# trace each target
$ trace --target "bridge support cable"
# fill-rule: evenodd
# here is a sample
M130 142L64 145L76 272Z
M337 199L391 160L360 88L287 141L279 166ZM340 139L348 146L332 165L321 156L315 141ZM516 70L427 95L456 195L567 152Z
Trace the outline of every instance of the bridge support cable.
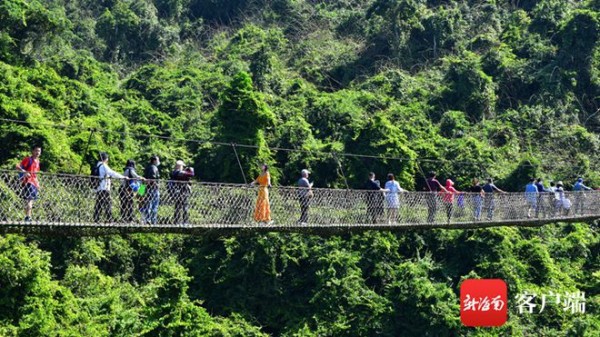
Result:
M245 184L248 184L245 173L242 166L241 161L238 154L235 143L231 143L232 148L236 157L237 162Z
M82 173L82 169L85 161L86 156L88 153L90 143L95 132L94 128L93 130L92 128L90 131L90 134L86 143L86 145L83 157L82 158L78 172L78 174L80 174Z

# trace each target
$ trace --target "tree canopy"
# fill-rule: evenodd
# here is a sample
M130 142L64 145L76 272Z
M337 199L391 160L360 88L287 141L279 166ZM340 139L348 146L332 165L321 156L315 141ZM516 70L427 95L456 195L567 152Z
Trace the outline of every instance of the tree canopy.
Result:
M313 1L303 0L2 0L0 4L0 169L12 169L35 144L43 146L42 171L69 173L85 173L101 151L109 152L114 169L124 165L128 158L144 164L153 153L159 155L167 171L179 158L194 167L199 180L231 183L254 179L262 162L271 165L274 184L293 185L303 168L311 170L316 187L362 187L370 170L382 177L393 172L404 189L423 190L423 175L430 170L455 181L458 189L467 189L472 179L492 177L502 189L521 191L531 175L572 183L581 175L592 187L600 187L600 1L368 0ZM400 336L493 335L594 336L600 329L598 298L600 291L600 242L597 224L553 225L538 229L505 228L457 231L371 232L353 236L318 237L278 234L217 238L146 235L100 238L0 237L0 336ZM506 279L511 293L586 290L589 312L578 317L556 307L541 315L519 315L511 306L508 324L495 330L469 329L460 324L458 312L460 281L477 277Z

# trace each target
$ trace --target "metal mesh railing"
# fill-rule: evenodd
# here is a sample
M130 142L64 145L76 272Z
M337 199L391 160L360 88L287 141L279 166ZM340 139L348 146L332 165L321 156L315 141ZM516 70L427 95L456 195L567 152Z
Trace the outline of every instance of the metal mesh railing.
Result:
M146 182L144 196L130 187L130 182L112 179L110 191L96 192L98 182L88 176L37 173L40 186L38 198L34 201L32 223L74 226L96 224L104 226L165 226L221 228L259 225L285 227L320 226L346 227L442 225L477 223L487 224L545 219L589 218L600 214L600 192L565 192L563 196L552 193L544 193L532 198L524 193L489 194L484 197L473 194L454 195L453 200L441 194L422 192L406 192L393 195L375 191L332 189L312 189L312 197L306 197L306 190L288 187L274 187L267 190L270 216L256 211L259 188L242 185L170 181ZM23 187L16 171L0 171L0 223L24 223L24 211L28 188ZM301 210L307 211L304 218Z

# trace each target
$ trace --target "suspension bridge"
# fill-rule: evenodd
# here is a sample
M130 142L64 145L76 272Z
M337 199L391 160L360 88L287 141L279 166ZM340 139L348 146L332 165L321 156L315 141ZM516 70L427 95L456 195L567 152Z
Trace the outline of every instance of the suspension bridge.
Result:
M253 218L258 189L247 185L197 182L170 182L162 180L155 182L160 195L156 223L145 222L144 214L151 194L143 196L121 187L127 183L113 178L109 201L112 209L109 216L99 219L94 216L97 194L90 176L38 173L40 186L39 197L34 203L32 221L24 221L23 189L16 171L0 171L0 233L11 233L57 235L103 235L137 233L177 233L201 235L212 234L225 235L246 232L295 232L320 235L352 233L370 230L385 230L396 231L433 228L466 229L499 226L537 226L559 222L590 222L600 219L600 192L565 192L562 200L554 193L540 193L534 202L523 193L494 194L483 196L466 193L456 196L451 204L441 194L426 192L407 192L398 194L399 206L395 218L388 218L385 192L347 189L313 189L313 195L309 200L309 214L306 222L300 223L300 198L305 191L294 187L273 187L268 190L272 223L257 223ZM131 217L124 217L127 207L124 203L132 205Z

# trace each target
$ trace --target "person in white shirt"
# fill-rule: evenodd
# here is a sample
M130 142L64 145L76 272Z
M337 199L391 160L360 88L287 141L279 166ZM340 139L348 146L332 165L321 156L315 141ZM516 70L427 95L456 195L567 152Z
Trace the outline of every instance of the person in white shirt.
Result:
M398 216L398 211L400 206L399 193L406 191L400 187L399 183L395 180L395 176L390 172L387 176L388 181L386 182L384 190L386 191L385 197L388 213L388 224L396 224Z
M107 153L101 151L100 155L100 159L96 165L99 176L100 182L96 192L96 202L94 212L94 222L100 222L103 216L106 222L114 222L112 211L112 200L110 192L111 188L111 178L122 179L126 179L126 177L112 170L108 165L109 158Z
M568 215L571 207L571 201L565 197L564 189L562 181L558 181L556 185L555 193L555 213L559 216Z

